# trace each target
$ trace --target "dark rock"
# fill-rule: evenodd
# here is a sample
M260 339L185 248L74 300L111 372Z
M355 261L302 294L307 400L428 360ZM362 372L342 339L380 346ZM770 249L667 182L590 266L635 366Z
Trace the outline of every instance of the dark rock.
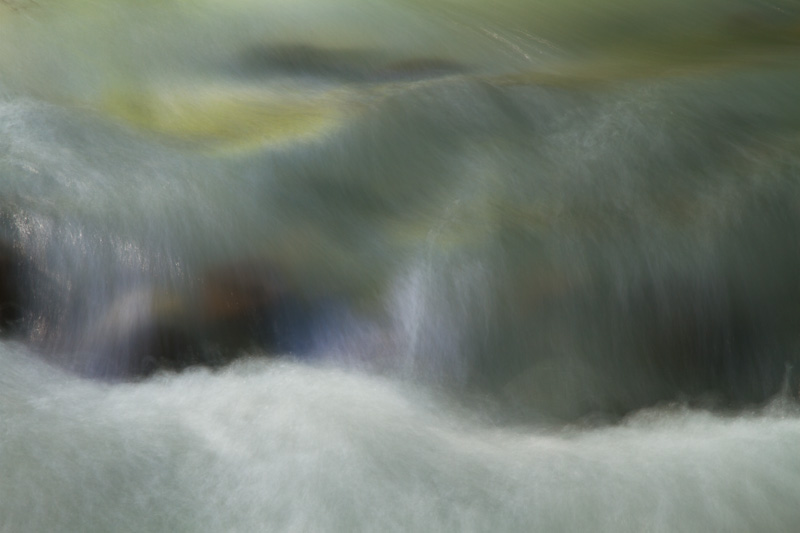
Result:
M19 261L14 249L10 244L0 241L0 331L5 332L21 319L21 296L19 292L20 283L19 279L20 269Z

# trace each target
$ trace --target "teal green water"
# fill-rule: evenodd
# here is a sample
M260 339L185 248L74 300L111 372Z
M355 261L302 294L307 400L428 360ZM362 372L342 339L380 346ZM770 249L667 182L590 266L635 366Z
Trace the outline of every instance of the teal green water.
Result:
M791 1L342 1L177 0L170 2L0 1L0 238L28 269L15 283L26 296L24 314L0 343L0 531L794 531L800 467L795 457L800 251L800 6ZM270 265L292 294L311 304L313 317L284 334L285 345L241 348L242 361L219 370L193 369L126 383L91 380L134 352L125 333L159 319L201 324L200 293L207 273L250 262Z

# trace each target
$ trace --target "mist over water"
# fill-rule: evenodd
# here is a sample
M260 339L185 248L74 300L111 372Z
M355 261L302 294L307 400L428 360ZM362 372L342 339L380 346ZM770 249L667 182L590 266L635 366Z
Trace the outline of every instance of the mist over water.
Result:
M17 0L0 5L0 531L794 531L800 522L797 394L800 228L800 8L790 1L597 2L351 1L112 2Z

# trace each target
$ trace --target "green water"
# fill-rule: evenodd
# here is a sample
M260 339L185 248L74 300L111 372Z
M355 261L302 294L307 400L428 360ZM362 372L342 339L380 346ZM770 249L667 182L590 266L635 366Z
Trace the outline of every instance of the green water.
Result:
M799 518L796 503L800 474L795 456L800 244L800 4L788 1L327 1L185 0L173 2L8 0L0 3L0 251L19 267L13 277L0 265L0 292L20 292L19 316L4 325L0 348L0 531L792 531ZM237 359L230 367L165 371L130 381L136 359L151 356L136 333L156 324L200 340L203 362ZM220 318L234 299L214 287L214 274L256 300L265 286L287 298L287 318L237 317L255 332L246 344L235 336L243 325Z

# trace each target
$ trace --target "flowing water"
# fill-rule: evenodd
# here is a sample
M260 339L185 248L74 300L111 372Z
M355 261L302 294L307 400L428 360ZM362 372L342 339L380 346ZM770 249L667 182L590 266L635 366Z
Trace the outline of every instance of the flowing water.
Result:
M800 418L797 411L800 296L800 4L792 0L546 0L482 2L478 0L168 0L3 0L0 11L0 532L507 531L796 531L800 520Z

